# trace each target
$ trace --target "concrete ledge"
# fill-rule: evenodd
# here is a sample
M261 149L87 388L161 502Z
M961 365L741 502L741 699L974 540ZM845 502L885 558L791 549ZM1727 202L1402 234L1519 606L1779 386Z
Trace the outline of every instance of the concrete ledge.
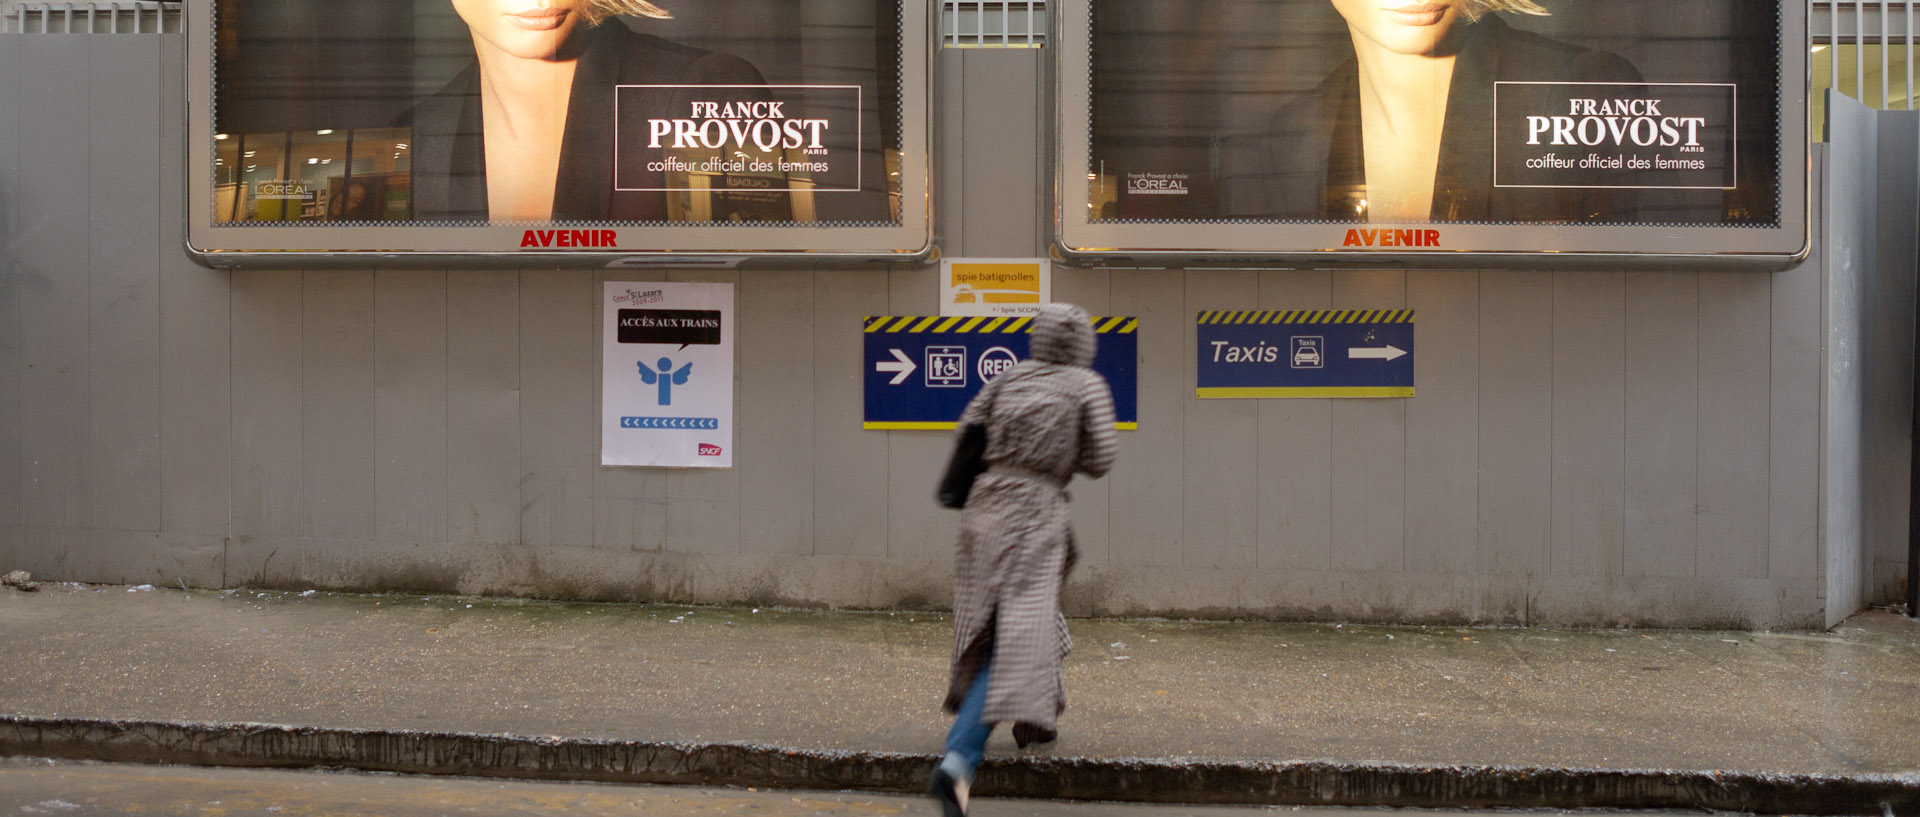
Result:
M485 734L302 727L254 723L207 723L0 716L0 755L209 766L340 769L539 780L582 780L617 783L743 786L912 793L922 791L934 755L806 750L768 745L619 741ZM1686 809L1819 815L1920 813L1920 774L1839 776L1779 775L1726 772L1234 761L1189 762L1165 759L1023 756L989 760L976 789L982 796L1176 803L1406 807Z

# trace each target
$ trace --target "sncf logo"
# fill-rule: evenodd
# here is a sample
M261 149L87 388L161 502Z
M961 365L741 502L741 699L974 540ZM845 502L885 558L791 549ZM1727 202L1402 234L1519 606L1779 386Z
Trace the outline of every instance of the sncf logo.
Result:
M698 456L720 456L722 453L722 449L719 445L705 444L698 444Z

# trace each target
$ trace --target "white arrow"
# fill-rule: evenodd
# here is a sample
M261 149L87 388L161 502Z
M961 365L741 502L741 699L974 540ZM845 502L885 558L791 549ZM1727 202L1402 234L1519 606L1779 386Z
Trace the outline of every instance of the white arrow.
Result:
M1368 347L1348 348L1348 359L1375 359L1392 361L1409 353L1392 345L1382 347Z
M882 361L876 363L876 372L894 372L898 373L890 380L889 385L899 385L918 368L917 364L907 357L900 349L894 348L889 350L898 361Z

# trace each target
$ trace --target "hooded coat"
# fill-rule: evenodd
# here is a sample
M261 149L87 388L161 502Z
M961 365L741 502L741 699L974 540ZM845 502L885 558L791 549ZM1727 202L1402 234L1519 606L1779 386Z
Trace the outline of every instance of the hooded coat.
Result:
M946 709L955 713L984 661L992 656L983 722L1023 722L1051 730L1065 705L1060 663L1072 646L1058 601L1062 584L1077 555L1070 524L1066 486L1076 472L1098 477L1107 473L1117 454L1114 410L1107 382L1090 368L1097 344L1088 313L1076 305L1052 304L1033 319L1029 357L988 383L966 408L960 424L981 423L987 427L986 471L976 478L961 517L956 556L954 615L956 631Z

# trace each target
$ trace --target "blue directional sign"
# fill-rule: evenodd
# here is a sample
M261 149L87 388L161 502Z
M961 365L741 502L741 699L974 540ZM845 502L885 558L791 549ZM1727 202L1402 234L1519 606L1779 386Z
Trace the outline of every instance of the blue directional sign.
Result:
M1198 398L1335 397L1411 397L1414 393L1414 310L1229 310L1201 312L1196 318Z
M1031 317L882 316L865 318L865 351L863 369L865 411L863 427L872 430L953 429L969 401L987 381L1027 357ZM1094 317L1093 322L1099 343L1093 368L1106 378L1113 394L1118 430L1133 430L1138 428L1137 366L1138 356L1137 317Z

